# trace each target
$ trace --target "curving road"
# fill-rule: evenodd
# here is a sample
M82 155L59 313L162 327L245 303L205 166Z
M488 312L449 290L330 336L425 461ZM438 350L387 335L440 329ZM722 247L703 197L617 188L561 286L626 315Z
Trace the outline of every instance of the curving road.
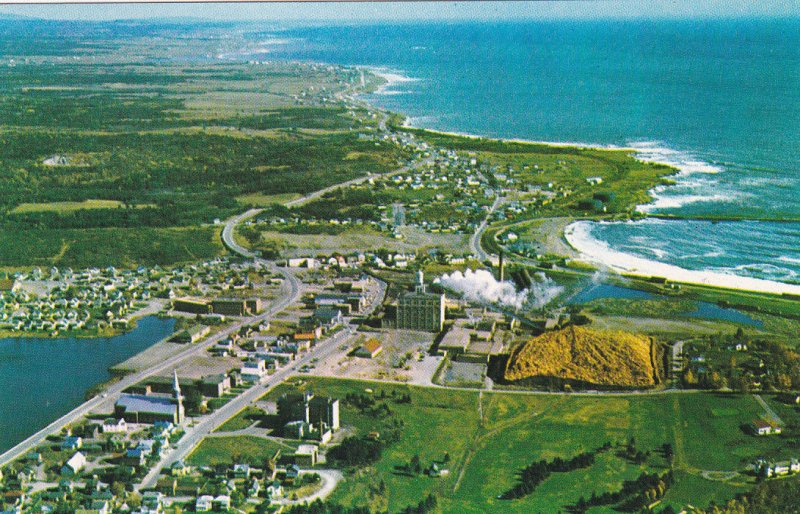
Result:
M312 470L302 470L299 475L311 474L315 474L319 475L322 483L321 488L313 494L296 500L282 499L277 501L278 504L286 506L311 503L318 499L323 500L332 493L340 481L344 480L344 476L341 471L330 469L314 469Z
M479 226L471 236L469 240L469 246L470 250L476 257L479 261L483 262L490 259L493 256L482 249L481 242L481 237L487 226L492 213L500 206L504 199L503 197L498 196L488 211L486 216Z
M260 260L275 272L283 276L290 290L261 314L240 319L228 327L202 342L191 345L185 350L145 370L126 376L106 389L103 394L94 397L67 413L0 455L0 466L8 464L44 442L47 436L59 432L67 426L77 422L94 410L113 404L123 390L156 374L179 367L180 363L202 352L237 331L243 326L257 323L272 317L299 299L301 292L301 282L287 270L276 266L272 262ZM254 209L227 220L222 234L223 242L234 252L247 257L255 257L252 252L236 244L232 237L235 225L261 211Z

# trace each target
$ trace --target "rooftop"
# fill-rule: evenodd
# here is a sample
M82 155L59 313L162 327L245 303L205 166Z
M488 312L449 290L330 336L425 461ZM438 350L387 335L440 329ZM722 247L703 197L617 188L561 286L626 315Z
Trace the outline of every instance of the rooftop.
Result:
M117 406L124 407L127 412L141 412L163 414L174 414L176 407L171 396L122 394L116 403Z

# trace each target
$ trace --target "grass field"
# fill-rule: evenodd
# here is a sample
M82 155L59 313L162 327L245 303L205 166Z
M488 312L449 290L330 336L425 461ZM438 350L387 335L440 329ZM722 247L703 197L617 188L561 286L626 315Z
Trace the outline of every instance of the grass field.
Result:
M123 206L123 203L115 200L102 200L92 199L79 202L73 202L69 201L61 202L35 203L21 203L9 212L13 214L17 213L40 212L57 212L61 213L87 209L102 209L117 208Z
M297 193L271 194L252 193L252 194L241 195L235 198L240 204L249 206L260 207L276 204L283 204L301 197L301 195Z
M240 430L247 428L257 421L258 416L263 415L263 410L249 406L239 412L233 417L226 421L225 423L215 430L215 432L228 432Z
M126 267L135 267L141 265L163 265L214 258L224 252L219 236L219 227L136 228L56 229L0 230L0 266L42 266L101 267L110 265Z
M388 506L392 511L416 502L432 491L439 497L443 512L555 512L575 503L581 494L617 490L623 480L635 478L643 471L664 473L668 467L665 459L655 450L666 441L674 446L676 483L663 500L676 508L722 501L752 486L753 478L740 474L726 483L702 478L703 471L744 471L746 465L758 456L788 458L795 455L795 438L789 433L782 436L758 438L748 435L740 428L763 412L752 396L720 395L697 393L652 395L578 396L550 395L521 395L428 389L399 385L329 379L310 379L301 387L343 399L347 393L363 393L370 388L374 398L386 391L388 406L404 423L400 440L387 448L377 465L347 477L330 498L342 504ZM496 497L515 483L517 471L534 460L569 456L598 447L607 441L624 442L633 436L639 449L654 451L643 465L629 462L611 452L601 455L589 469L552 475L529 497L509 502ZM398 473L397 466L406 464L417 454L425 467L448 452L450 476L439 478L411 477ZM385 421L363 414L345 402L342 409L342 422L361 434L380 429ZM412 395L410 405L389 401L391 390ZM377 486L382 479L386 484L386 495L377 494ZM269 394L273 398L287 390L285 384ZM597 508L590 512L614 512Z
M226 436L224 437L208 437L187 457L187 464L194 466L212 466L220 464L247 463L257 467L261 466L263 462L271 458L278 449L284 453L293 452L296 448L290 445L281 443L255 436Z

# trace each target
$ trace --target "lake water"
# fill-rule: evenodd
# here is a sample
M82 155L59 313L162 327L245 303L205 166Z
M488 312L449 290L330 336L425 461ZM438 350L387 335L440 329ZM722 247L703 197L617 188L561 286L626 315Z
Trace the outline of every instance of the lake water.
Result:
M669 297L663 295L655 294L631 288L599 283L588 285L566 300L566 303L572 305L585 304L598 299L619 299L642 300L665 299ZM720 320L759 328L763 327L763 322L752 318L742 311L730 308L722 307L709 302L697 301L695 310L680 314L685 317L700 319Z
M173 333L175 319L161 319L153 316L140 319L135 329L125 334L108 338L56 338L50 339L28 338L10 338L0 339L0 433L0 453L6 450L83 402L86 390L111 378L108 368L144 350Z

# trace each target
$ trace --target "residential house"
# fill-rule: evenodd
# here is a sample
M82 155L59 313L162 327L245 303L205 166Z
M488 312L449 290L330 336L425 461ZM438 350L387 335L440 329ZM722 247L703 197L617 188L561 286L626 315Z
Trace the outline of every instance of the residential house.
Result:
M382 347L381 342L374 338L368 340L355 351L355 355L359 357L368 358L373 358L382 352Z
M266 375L266 364L264 360L260 359L250 359L244 363L240 371L241 376L244 381L253 382L257 382Z
M213 505L214 497L210 495L202 495L196 499L195 508L195 512L208 512L213 509Z
M85 466L87 463L86 457L79 450L62 466L61 470L61 474L69 476L78 474Z
M102 426L102 433L127 433L128 429L128 424L124 418L108 418L103 421Z
M61 444L61 450L76 450L82 448L83 444L83 439L78 436L67 436Z
M753 433L760 436L776 434L780 434L782 430L780 426L774 424L769 422L762 419L757 419L751 422L750 427Z

